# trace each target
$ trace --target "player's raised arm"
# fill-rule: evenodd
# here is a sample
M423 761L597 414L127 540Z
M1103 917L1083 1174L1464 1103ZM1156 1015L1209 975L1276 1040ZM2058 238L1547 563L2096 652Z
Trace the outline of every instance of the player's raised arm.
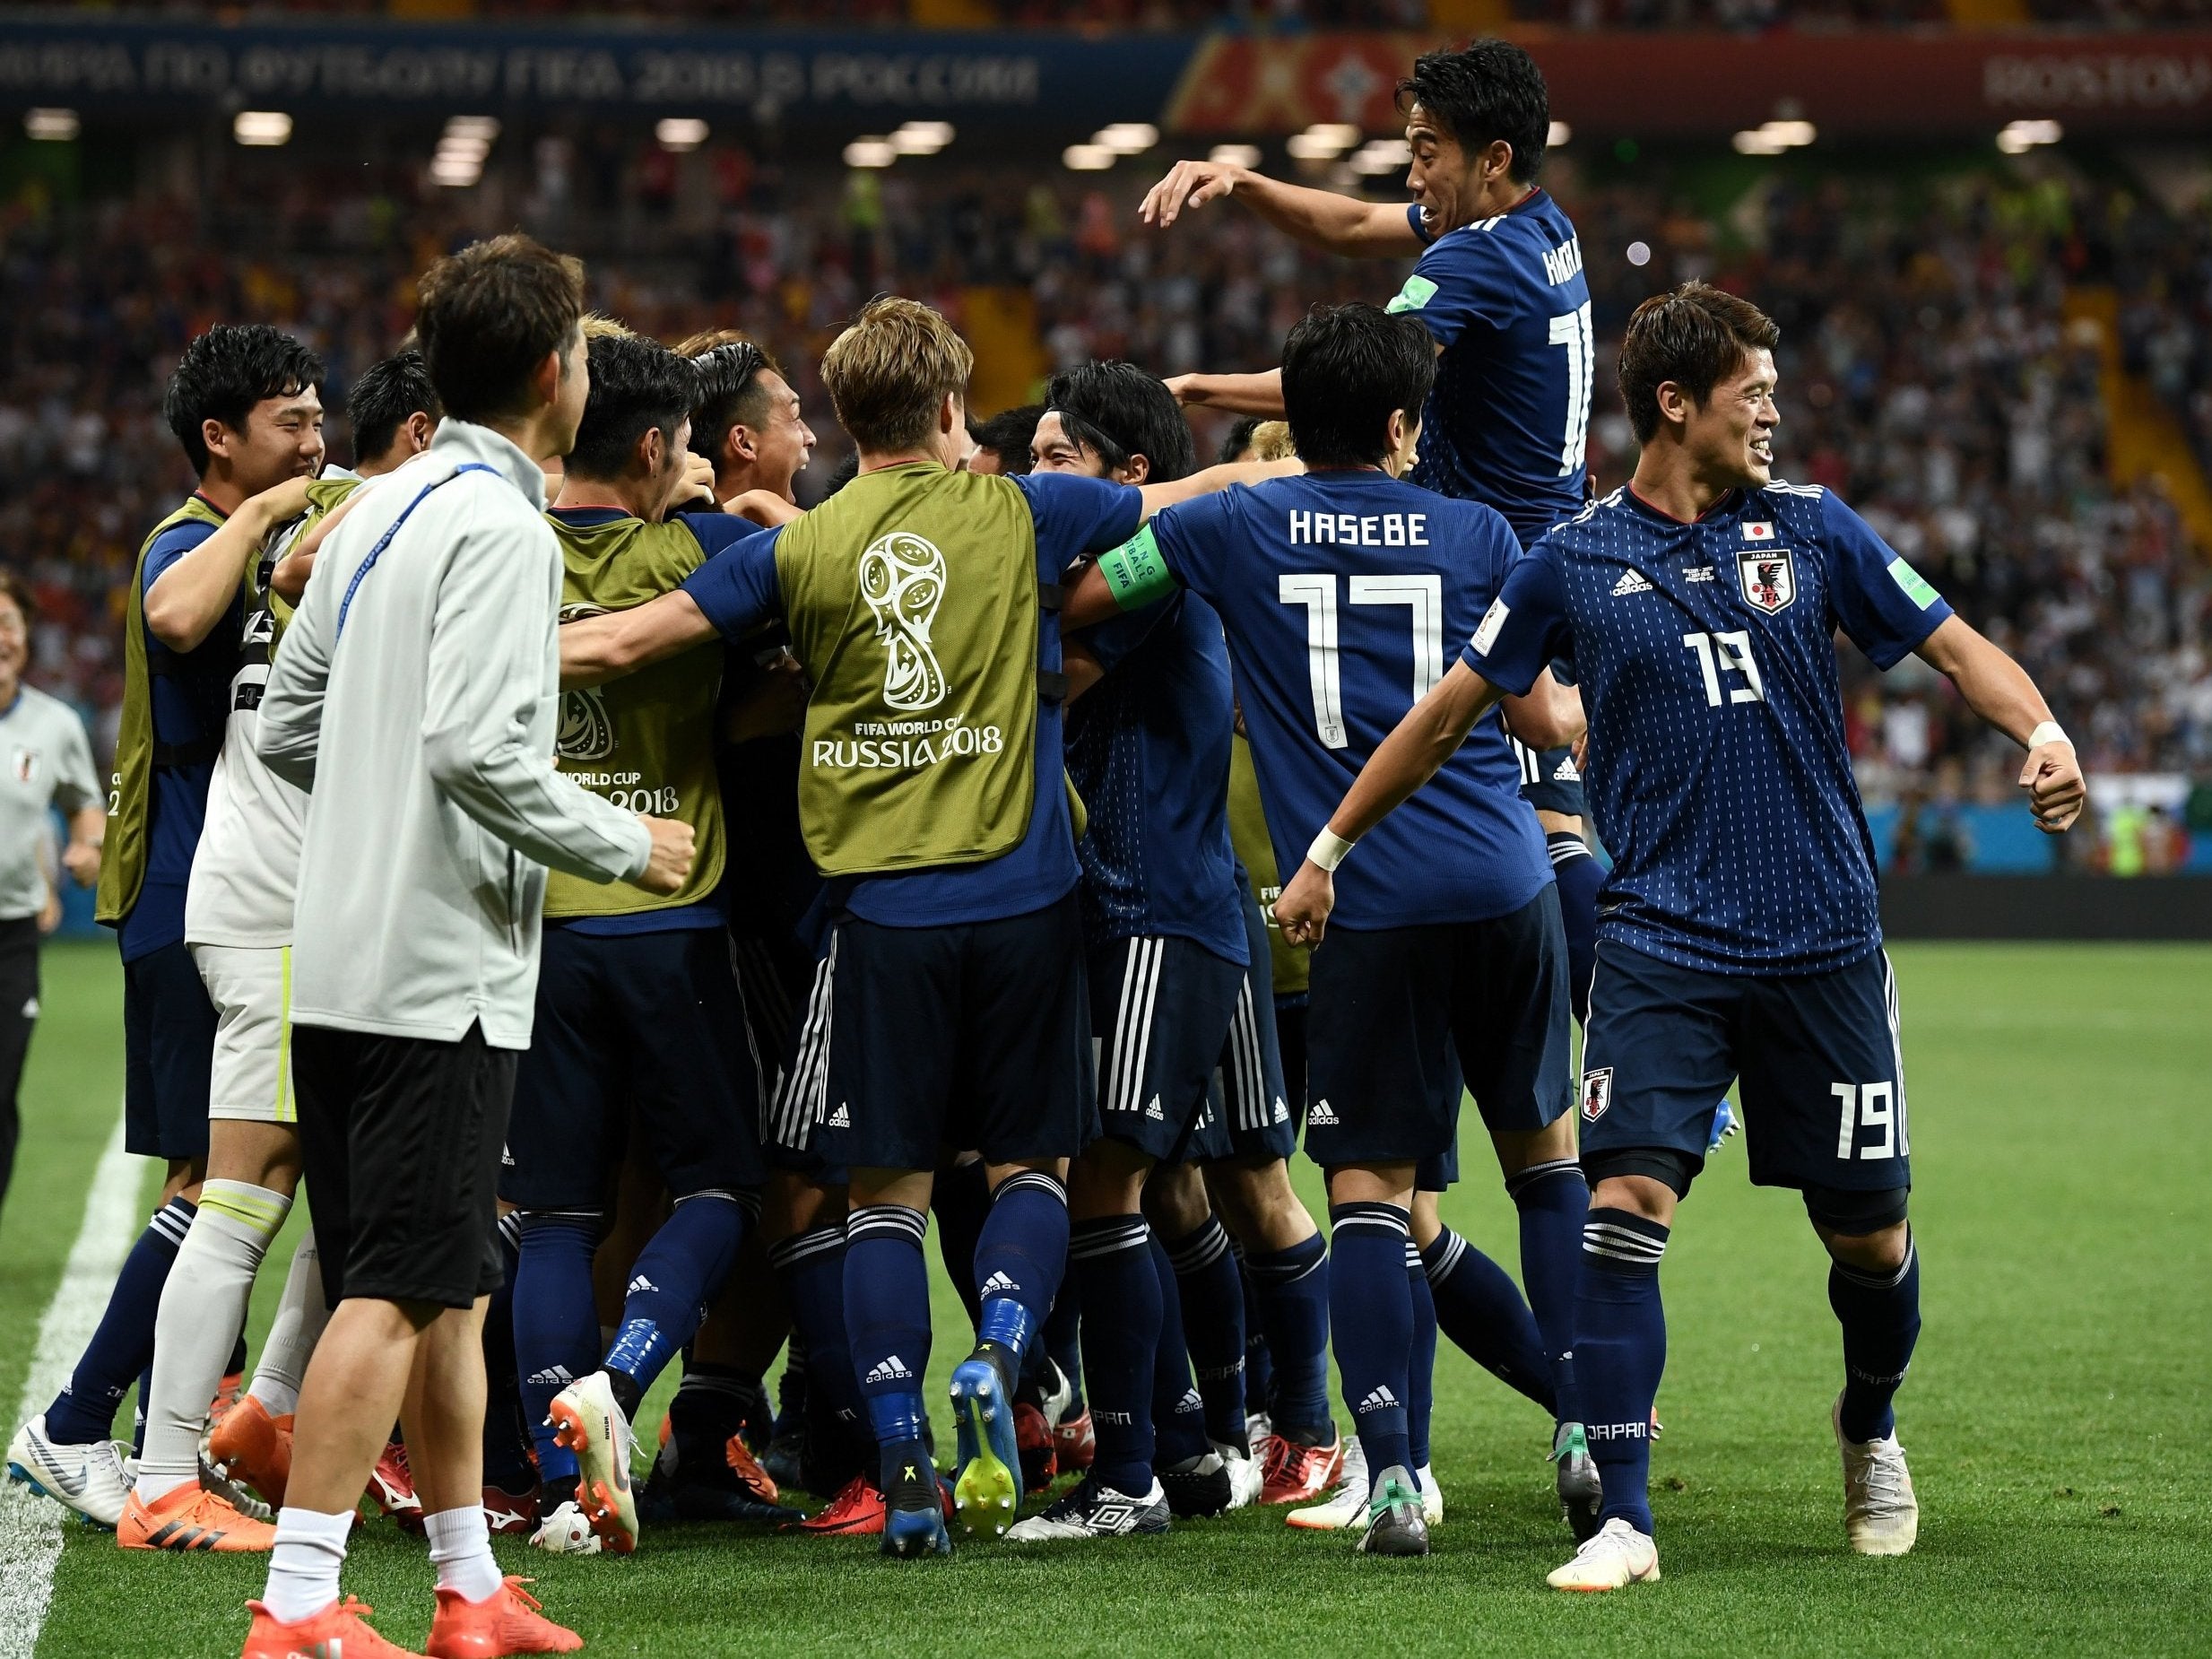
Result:
M2052 717L2048 705L2026 672L2006 653L1954 613L1939 625L1918 647L1917 655L1952 681L1969 707L1983 720L2022 743L2029 751L2017 782L2026 791L2036 826L2046 833L2062 833L2077 820L2086 799L2086 786L2073 744Z
M1287 413L1282 398L1280 369L1257 373L1225 374L1192 373L1170 378L1165 383L1179 403L1186 407L1200 406L1271 419L1283 419Z
M714 638L716 630L695 601L680 588L629 609L603 612L562 624L559 632L561 684L563 691L593 685L629 674Z
M176 560L149 586L144 601L145 626L152 636L172 650L185 653L198 647L235 601L246 572L259 556L269 533L306 511L310 475L302 473L246 499L212 534Z
M1283 182L1234 162L1181 161L1149 191L1139 209L1142 221L1165 229L1171 227L1185 208L1194 209L1214 200L1236 196L1267 222L1308 246L1341 256L1386 257L1418 252L1421 245L1403 205L1373 202Z

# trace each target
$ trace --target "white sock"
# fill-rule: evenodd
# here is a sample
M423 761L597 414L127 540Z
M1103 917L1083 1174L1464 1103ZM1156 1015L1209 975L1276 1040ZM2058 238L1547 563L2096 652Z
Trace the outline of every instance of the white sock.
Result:
M245 1319L253 1282L270 1242L281 1229L292 1203L285 1194L240 1182L211 1179L204 1184L196 1212L162 1289L155 1328L155 1359L135 1490L142 1502L150 1503L197 1480L199 1440L206 1427L210 1405Z
M316 1614L337 1600L341 1568L346 1554L348 1537L355 1518L351 1511L326 1515L288 1506L279 1511L267 1585L263 1600L274 1619L292 1624Z
M467 1506L427 1516L424 1522L430 1559L437 1570L437 1585L455 1590L472 1603L481 1603L500 1591L504 1578L490 1548L488 1521L481 1506Z
M325 1300L318 1253L311 1227L301 1236L295 1249L278 1311L264 1345L256 1374L247 1392L274 1418L296 1412L299 1389L310 1357L331 1313Z

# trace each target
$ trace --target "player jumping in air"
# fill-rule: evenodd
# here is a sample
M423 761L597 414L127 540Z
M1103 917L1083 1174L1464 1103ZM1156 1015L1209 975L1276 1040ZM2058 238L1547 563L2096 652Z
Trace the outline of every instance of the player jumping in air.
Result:
M1583 1157L1593 1186L1575 1327L1578 1382L1603 1488L1603 1528L1548 1579L1557 1589L1602 1591L1660 1576L1648 1488L1650 1415L1666 1353L1658 1273L1678 1205L1703 1165L1713 1099L1740 1076L1753 1182L1797 1188L1831 1261L1828 1298L1843 1329L1845 1383L1831 1413L1843 1472L1846 1539L1861 1554L1900 1555L1913 1546L1919 1513L1891 1409L1919 1333L1919 1264L1907 1216L1909 1133L1894 977L1881 947L1872 847L1850 763L1832 635L1840 629L1884 669L1913 653L1950 678L1969 707L2028 751L2020 778L2039 829L2062 832L2079 813L2086 792L2073 749L2025 673L1966 623L1860 517L1827 491L1773 478L1777 326L1748 302L1694 282L1638 308L1622 348L1619 387L1642 450L1634 481L1545 535L1513 570L1458 662L1372 757L1277 904L1287 934L1319 944L1336 899L1333 869L1447 762L1492 705L1530 687L1556 656L1571 659L1585 696L1597 826L1618 860L1608 879L1580 1094ZM1348 899L1364 864L1361 852L1346 867Z

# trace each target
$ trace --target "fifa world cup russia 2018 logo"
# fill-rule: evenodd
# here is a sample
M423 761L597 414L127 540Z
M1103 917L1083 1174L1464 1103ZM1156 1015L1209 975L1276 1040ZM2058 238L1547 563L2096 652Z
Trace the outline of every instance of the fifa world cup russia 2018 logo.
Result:
M949 689L931 643L933 622L944 594L948 573L942 552L928 540L908 532L893 530L873 542L861 556L858 576L861 593L874 618L876 637L885 643L884 699L889 708L903 713L930 709L944 700Z

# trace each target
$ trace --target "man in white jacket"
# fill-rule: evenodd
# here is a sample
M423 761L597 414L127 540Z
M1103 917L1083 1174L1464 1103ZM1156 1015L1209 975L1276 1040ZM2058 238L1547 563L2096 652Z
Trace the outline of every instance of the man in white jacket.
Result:
M333 1316L299 1392L291 1473L265 1595L244 1648L247 1659L321 1651L368 1659L397 1654L337 1592L352 1509L396 1412L403 1421L438 1583L429 1655L572 1651L581 1640L547 1620L493 1562L481 1503L480 1429L486 1401L479 1333L486 1297L501 1281L493 1194L517 1057L530 1038L546 866L672 892L692 861L690 827L629 813L563 779L554 769L560 554L544 518L541 459L569 449L587 393L580 266L522 237L500 237L440 261L422 279L417 329L447 419L424 454L370 486L328 539L269 679L258 737L259 753L280 776L312 791L304 828L293 943L294 1068L306 1172Z

